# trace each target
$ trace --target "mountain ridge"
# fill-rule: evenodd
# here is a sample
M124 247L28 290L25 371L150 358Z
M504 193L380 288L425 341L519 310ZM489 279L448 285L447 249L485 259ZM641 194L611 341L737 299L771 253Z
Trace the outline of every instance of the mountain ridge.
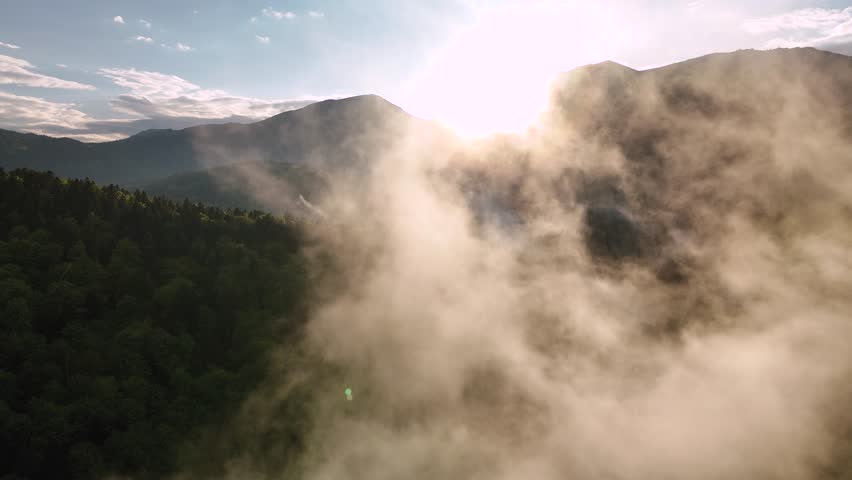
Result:
M171 129L146 130L127 138L110 142L88 143L64 137L53 137L0 129L0 167L8 169L23 167L39 170L50 170L61 176L90 178L98 182L128 185L140 185L182 172L200 170L241 161L285 161L295 163L307 162L311 156L322 157L321 161L314 158L310 162L337 165L362 162L374 149L388 142L408 124L420 120L407 114L399 107L375 95L362 95L343 99L326 100L249 124L205 124L177 130ZM352 154L356 145L364 155Z
M87 177L102 183L142 186L178 174L243 162L283 162L307 164L321 169L362 168L410 127L434 128L433 123L410 115L398 106L377 95L367 95L325 100L250 123L205 124L179 129L150 129L121 140L99 143L87 143L63 137L52 137L0 129L0 167L8 169L22 167L52 171L65 177ZM771 98L767 105L779 105L784 102L771 92L757 91L767 70L789 82L794 80L808 89L823 88L830 80L852 78L852 57L810 48L766 50L743 50L715 53L641 71L612 61L582 66L557 75L552 84L549 109L541 125L545 129L559 128L565 119L586 132L597 131L604 125L610 130L627 128L627 112L636 112L645 103L658 97L677 109L703 114L746 114L737 110L737 102L757 93ZM847 94L840 92L839 98L852 106ZM851 113L846 121L852 133Z

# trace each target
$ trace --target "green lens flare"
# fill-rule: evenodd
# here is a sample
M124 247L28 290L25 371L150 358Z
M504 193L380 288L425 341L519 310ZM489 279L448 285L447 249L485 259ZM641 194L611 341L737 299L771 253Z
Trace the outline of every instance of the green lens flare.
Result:
M352 400L352 389L350 388L346 388L344 392L347 400Z

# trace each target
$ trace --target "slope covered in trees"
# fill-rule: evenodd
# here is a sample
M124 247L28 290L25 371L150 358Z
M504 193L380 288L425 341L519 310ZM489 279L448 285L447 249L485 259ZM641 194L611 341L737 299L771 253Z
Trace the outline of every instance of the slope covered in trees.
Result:
M0 478L91 478L108 474L134 474L137 478L158 477L176 468L177 447L199 428L221 424L265 374L272 341L297 333L304 313L306 279L298 229L276 217L255 211L225 210L185 202L177 203L112 186L100 187L87 180L66 180L28 170L0 171Z
M310 201L316 198L323 199L329 189L328 182L320 173L305 165L280 162L253 162L237 165L223 166L200 171L180 173L140 187L148 193L180 201L185 199L226 208L256 209L271 212L275 214L299 217L310 216L311 211L300 198ZM251 179L261 177L266 185L270 185L274 188L272 198L264 198L256 194L257 185L252 184Z

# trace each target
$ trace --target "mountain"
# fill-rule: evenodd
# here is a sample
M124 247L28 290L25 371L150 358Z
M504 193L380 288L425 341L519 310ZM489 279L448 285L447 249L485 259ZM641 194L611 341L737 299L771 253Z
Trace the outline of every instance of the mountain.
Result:
M317 168L357 168L403 132L415 119L398 107L375 95L366 95L337 100L327 100L250 124L228 124L204 125L178 130L148 130L123 140L101 143L84 143L65 138L57 138L0 130L0 167L8 169L22 167L40 170L50 170L63 177L91 178L97 182L139 186L178 173L244 162L275 162L308 163Z
M642 72L610 61L582 67L559 75L553 83L549 108L529 137L512 142L497 136L485 141L485 148L475 148L474 156L506 158L498 169L491 161L473 176L459 178L480 220L488 217L506 226L523 224L528 212L523 212L525 201L518 197L521 164L544 143L563 149L562 155L575 155L562 144L582 137L618 150L643 184L627 192L618 175L607 173L571 172L564 162L553 162L560 176L554 191L555 199L587 206L592 251L618 257L635 257L659 241L656 233L646 238L656 227L637 228L632 223L652 214L661 180L686 164L661 152L687 143L686 139L695 134L706 138L688 140L695 146L716 137L690 165L712 169L722 160L745 155L780 121L776 114L805 107L812 112L828 112L837 116L832 123L852 135L852 59L842 55L805 48L767 51L751 50L714 54ZM246 158L250 160L215 169L182 173L139 186L151 192L178 199L186 198L229 207L254 208L297 215L306 212L300 196L320 203L328 190L323 167L338 169L342 166L320 162L326 158L345 158L353 152L376 151L376 145L336 144L324 127L302 122L299 135L277 143L274 134L294 111L252 125L202 126L194 136L195 150L208 152L202 157L214 165L216 157ZM323 102L324 115L342 131L359 122L357 116L338 118L344 110L338 108L338 102ZM270 179L281 194L273 199L259 198L253 181L260 177ZM752 139L719 135L727 128L755 133ZM271 158L304 159L298 168L274 162ZM404 136L404 132L383 130L387 143ZM393 112L404 119L399 124L411 124L412 119L393 106ZM167 136L171 131L148 131L136 136ZM629 196L642 195L638 204L628 205ZM201 131L218 133L201 141ZM279 145L280 153L269 152L269 145ZM384 102L377 97L365 97L382 106ZM466 162L459 168L473 175ZM256 138L254 148L246 138ZM600 231L616 231L608 237Z
M852 57L811 48L765 50L745 50L727 53L716 53L653 69L639 71L611 62L586 66L558 75L552 84L549 123L562 126L560 121L566 121L588 132L603 127L611 134L624 133L626 128L649 123L636 116L660 114L664 107L667 116L713 119L728 121L756 121L761 116L780 112L786 104L804 96L812 96L813 109L823 105L839 112L847 129L852 118L852 89Z
M558 75L553 83L549 107L527 136L515 142L494 142L468 154L461 154L449 169L480 220L529 227L551 211L542 206L554 201L568 212L581 209L588 252L602 262L640 262L655 266L662 277L677 280L685 277L669 268L672 262L689 262L677 247L683 238L715 238L729 213L743 208L764 228L780 236L797 224L826 228L817 219L824 218L823 212L812 210L846 187L841 184L852 159L852 57L807 48L762 51L751 50L714 54L642 72L611 62L586 66Z
M663 204L660 192L678 185L683 174L705 178L741 158L770 162L778 133L837 132L846 138L852 137L852 57L806 48L763 51L750 50L713 54L642 72L610 61L581 67L555 77L549 107L527 136L506 144L496 136L469 155L462 151L456 155L505 159L497 163L456 162L454 169L479 217L499 218L507 225L523 224L530 204L520 196L521 165L545 147L554 158L598 157L600 152L576 152L577 139L611 150L623 157L632 185L624 185L624 173L604 172L602 166L577 172L572 162L556 161L549 164L556 178L546 187L562 202L589 206L587 224L611 227L636 239L618 247L592 249L634 256L658 241L641 240L643 229L629 227L630 222L655 218ZM313 203L325 192L326 174L361 170L396 141L406 137L408 130L435 129L433 124L411 117L399 108L374 94L320 102L251 124L202 125L181 130L148 130L121 141L94 144L0 130L0 167L51 170L65 177L88 177L100 183L116 183L145 189L174 198L187 198L225 206L261 208L282 213L303 212L302 195ZM256 195L268 187L287 192L284 196Z

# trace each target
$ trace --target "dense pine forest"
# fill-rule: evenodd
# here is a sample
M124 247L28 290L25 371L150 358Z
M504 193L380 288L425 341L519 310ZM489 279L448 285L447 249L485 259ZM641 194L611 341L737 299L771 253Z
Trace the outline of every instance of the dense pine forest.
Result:
M155 478L177 470L178 447L194 432L221 424L266 374L270 350L278 340L297 333L305 315L306 275L298 227L263 212L219 209L186 202L179 203L85 180L67 180L32 170L0 171L0 451L0 478L91 478L113 473Z

